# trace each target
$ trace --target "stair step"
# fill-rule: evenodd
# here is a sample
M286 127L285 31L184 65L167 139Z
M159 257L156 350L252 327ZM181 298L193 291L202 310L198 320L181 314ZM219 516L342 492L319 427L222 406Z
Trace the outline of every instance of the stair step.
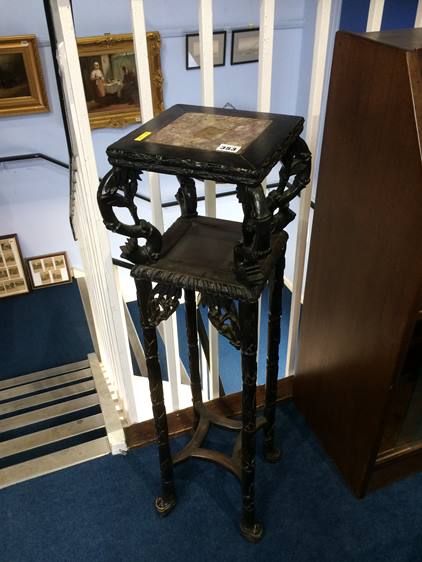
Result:
M59 375L45 379L14 387L0 391L0 402L7 400L41 391L81 380L86 379L92 376L91 370L89 368Z
M42 446L28 450L2 458L0 458L0 474L2 469L21 464L30 460L40 458L49 454L63 450L85 443L90 442L107 435L105 427L103 427L78 435L74 436Z
M99 404L98 396L96 393L90 395L72 399L64 403L40 408L36 410L0 420L0 432L5 432L13 430L46 420L62 416L70 413L79 411Z
M41 476L91 460L110 453L110 447L107 437L102 437L98 439L46 455L0 470L0 489L21 482L37 477Z
M75 436L97 429L104 427L104 420L102 414L96 414L96 415L70 422L23 436L12 439L0 444L0 457L6 457L63 440Z
M49 402L74 395L81 394L88 391L95 390L94 382L91 380L62 388L20 399L5 403L0 406L0 414L3 415L12 413L17 411L36 406L46 404Z
M89 364L88 360L85 360L76 362L40 371L34 372L29 374L7 379L3 380L0 380L0 390L32 382L62 374L88 368Z

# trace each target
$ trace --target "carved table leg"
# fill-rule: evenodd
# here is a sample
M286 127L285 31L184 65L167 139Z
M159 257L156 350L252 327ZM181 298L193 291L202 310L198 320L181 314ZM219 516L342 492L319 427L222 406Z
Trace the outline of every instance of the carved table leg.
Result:
M193 430L197 428L199 417L195 407L198 403L202 403L202 395L200 374L199 367L199 355L197 329L196 307L195 298L195 292L191 290L185 289L186 323L186 328L189 352L189 366L194 416Z
M258 302L250 303L239 301L239 314L241 337L242 376L243 381L242 402L242 432L241 463L242 467L241 474L241 481L243 500L243 512L240 527L242 535L251 542L258 542L263 536L263 526L255 521L255 497L254 489L255 485L256 415L256 389L257 367L257 340L258 318Z
M239 281L255 284L263 283L264 278L257 261L271 251L271 234L272 214L269 209L265 195L261 184L254 186L243 185L239 184L236 189L238 198L242 205L244 215L244 219L242 225L242 242L235 247L234 254L235 271Z
M143 331L145 352L152 406L158 442L160 468L162 495L156 498L155 503L155 507L160 515L167 515L175 506L176 500L173 477L173 466L169 443L167 419L163 393L161 370L158 358L157 336L155 327L148 318L148 303L152 288L151 282L147 280L136 280L137 298L140 312L142 331Z
M266 378L264 418L268 421L264 427L264 453L265 459L271 462L276 462L281 456L281 452L274 444L275 415L275 411L277 395L277 385L279 361L279 350L281 326L280 326L282 303L283 277L285 262L284 254L277 262L270 285L269 309L268 324L268 340L267 355Z

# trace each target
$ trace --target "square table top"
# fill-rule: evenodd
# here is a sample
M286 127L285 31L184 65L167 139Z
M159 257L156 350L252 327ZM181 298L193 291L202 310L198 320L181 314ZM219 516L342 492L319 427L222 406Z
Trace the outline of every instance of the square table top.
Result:
M262 182L272 168L301 133L304 121L302 117L256 112L186 105L179 104L170 108L108 147L107 154L111 165L170 174L185 175L199 179L210 179L223 183L242 183L250 185Z

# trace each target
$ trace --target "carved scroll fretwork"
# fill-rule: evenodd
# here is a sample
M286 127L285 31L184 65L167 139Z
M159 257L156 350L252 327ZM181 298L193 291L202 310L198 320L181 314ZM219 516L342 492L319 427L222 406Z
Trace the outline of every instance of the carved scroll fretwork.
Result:
M148 320L152 325L157 326L160 322L169 318L178 307L182 291L178 286L163 284L159 283L151 291L148 302Z
M227 338L232 345L237 349L240 349L241 342L240 339L240 329L238 312L233 300L226 298L208 294L201 294L201 305L208 308L208 317L210 321L220 334Z
M299 137L291 146L281 160L282 165L278 187L266 197L261 185L251 186L241 184L237 186L237 197L242 205L244 216L242 228L242 240L234 249L234 259L236 275L239 280L250 285L258 285L264 282L264 276L261 269L260 262L271 250L271 232L281 231L295 218L295 214L289 207L290 201L309 183L311 170L311 154L304 140ZM292 183L288 181L294 176Z
M106 228L112 231L129 237L126 244L121 247L122 252L121 256L134 264L144 264L158 259L162 245L162 237L160 232L149 222L139 218L134 200L137 189L137 183L139 179L139 173L134 169L113 167L104 177L100 183L97 195L98 204ZM127 208L135 224L130 225L121 222L117 217L114 211L113 207ZM138 246L138 238L144 238L147 243L143 246Z
M243 185L237 185L237 196L242 205L244 216L242 228L243 240L234 248L234 259L237 276L240 280L252 284L259 284L263 282L263 276L257 262L271 251L271 237L272 215L268 207L262 186L260 184L254 187Z
M175 196L179 204L181 209L181 213L183 217L192 217L197 216L197 196L195 182L192 178L185 176L177 176L180 186Z
M310 180L311 166L311 154L307 145L304 140L299 137L291 146L285 155L281 159L282 166L279 173L279 182L278 187L267 196L267 202L269 210L273 214L278 208L278 213L274 215L272 224L273 230L283 230L295 217L295 213L289 209L289 203L293 199L306 187ZM289 179L294 176L293 182L289 184Z

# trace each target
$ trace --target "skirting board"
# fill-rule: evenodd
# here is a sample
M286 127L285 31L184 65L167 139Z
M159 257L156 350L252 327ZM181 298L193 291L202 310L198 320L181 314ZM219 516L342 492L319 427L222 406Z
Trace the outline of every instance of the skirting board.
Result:
M387 452L379 456L375 464L373 473L370 478L368 489L371 492L416 473L422 471L422 441L409 446L405 446L390 453Z
M156 439L154 420L150 419L139 423L133 424L125 428L126 441L129 449L140 447L153 443ZM206 403L207 408L211 411L229 417L235 416L241 414L241 392L239 392L215 399ZM168 422L169 436L175 436L192 429L193 417L193 408L189 407L169 414L167 415ZM289 376L278 380L277 397L277 403L293 397L293 376ZM264 406L265 394L265 385L261 385L257 387L257 393L256 398L257 408L261 408Z

